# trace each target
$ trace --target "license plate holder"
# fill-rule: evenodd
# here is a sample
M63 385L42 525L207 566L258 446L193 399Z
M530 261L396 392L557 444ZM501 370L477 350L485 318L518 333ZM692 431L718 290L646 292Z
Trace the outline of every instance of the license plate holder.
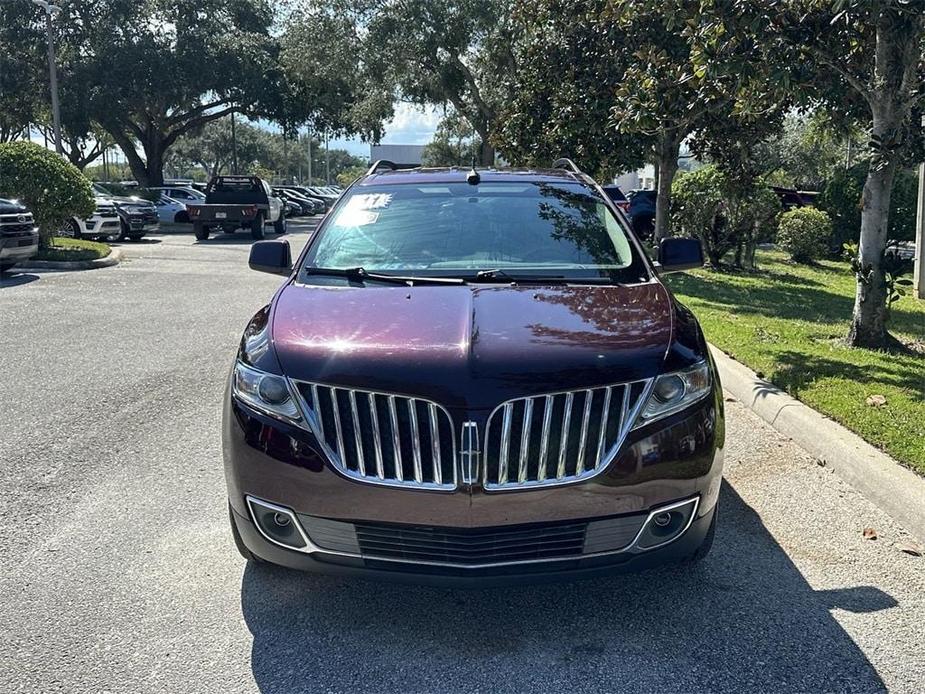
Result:
M223 212L216 212L215 214L215 218L218 219L226 219L227 217L227 213Z

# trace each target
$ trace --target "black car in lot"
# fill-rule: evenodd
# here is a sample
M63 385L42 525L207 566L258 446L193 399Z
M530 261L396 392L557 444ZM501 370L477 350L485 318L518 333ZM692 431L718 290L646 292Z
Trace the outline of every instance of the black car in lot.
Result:
M15 200L0 199L0 272L5 272L18 263L27 260L35 255L38 251L39 234L33 216L27 208Z
M113 202L121 224L121 234L118 240L131 240L136 241L142 238L148 233L153 233L159 231L159 220L156 207L153 202L138 196L123 196L115 195L108 189L98 184L93 184L94 191L99 195L104 196Z

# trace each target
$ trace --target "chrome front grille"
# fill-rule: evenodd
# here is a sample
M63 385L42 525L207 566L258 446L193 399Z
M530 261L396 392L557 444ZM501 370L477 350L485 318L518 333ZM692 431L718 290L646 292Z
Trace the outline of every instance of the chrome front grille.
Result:
M450 414L438 404L419 398L300 382L297 386L311 428L334 466L348 476L372 483L415 488L452 490L457 486L456 445L454 430Z
M504 403L491 413L486 430L482 480L486 489L522 488L564 484L592 477L605 468L616 455L648 394L651 379L624 384L515 399Z

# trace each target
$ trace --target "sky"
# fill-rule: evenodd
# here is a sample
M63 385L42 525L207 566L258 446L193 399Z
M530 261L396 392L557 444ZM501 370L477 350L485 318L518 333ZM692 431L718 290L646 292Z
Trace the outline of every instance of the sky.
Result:
M385 134L380 144L426 144L431 141L441 117L441 111L432 107L421 108L398 102L395 106L395 114L392 120L385 125ZM368 158L370 153L370 145L357 139L332 139L329 143L329 147L345 149L356 156Z

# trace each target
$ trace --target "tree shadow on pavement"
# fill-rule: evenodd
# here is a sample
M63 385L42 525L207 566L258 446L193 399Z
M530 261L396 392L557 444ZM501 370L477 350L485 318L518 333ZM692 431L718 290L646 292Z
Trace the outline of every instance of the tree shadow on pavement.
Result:
M242 613L253 636L252 672L262 692L333 691L466 691L514 692L535 691L882 691L885 686L865 656L829 612L833 608L867 613L896 606L896 600L875 587L815 591L764 527L759 517L728 484L724 484L716 540L712 553L702 564L572 583L466 590L386 584L305 574L268 566L248 565L242 581Z

